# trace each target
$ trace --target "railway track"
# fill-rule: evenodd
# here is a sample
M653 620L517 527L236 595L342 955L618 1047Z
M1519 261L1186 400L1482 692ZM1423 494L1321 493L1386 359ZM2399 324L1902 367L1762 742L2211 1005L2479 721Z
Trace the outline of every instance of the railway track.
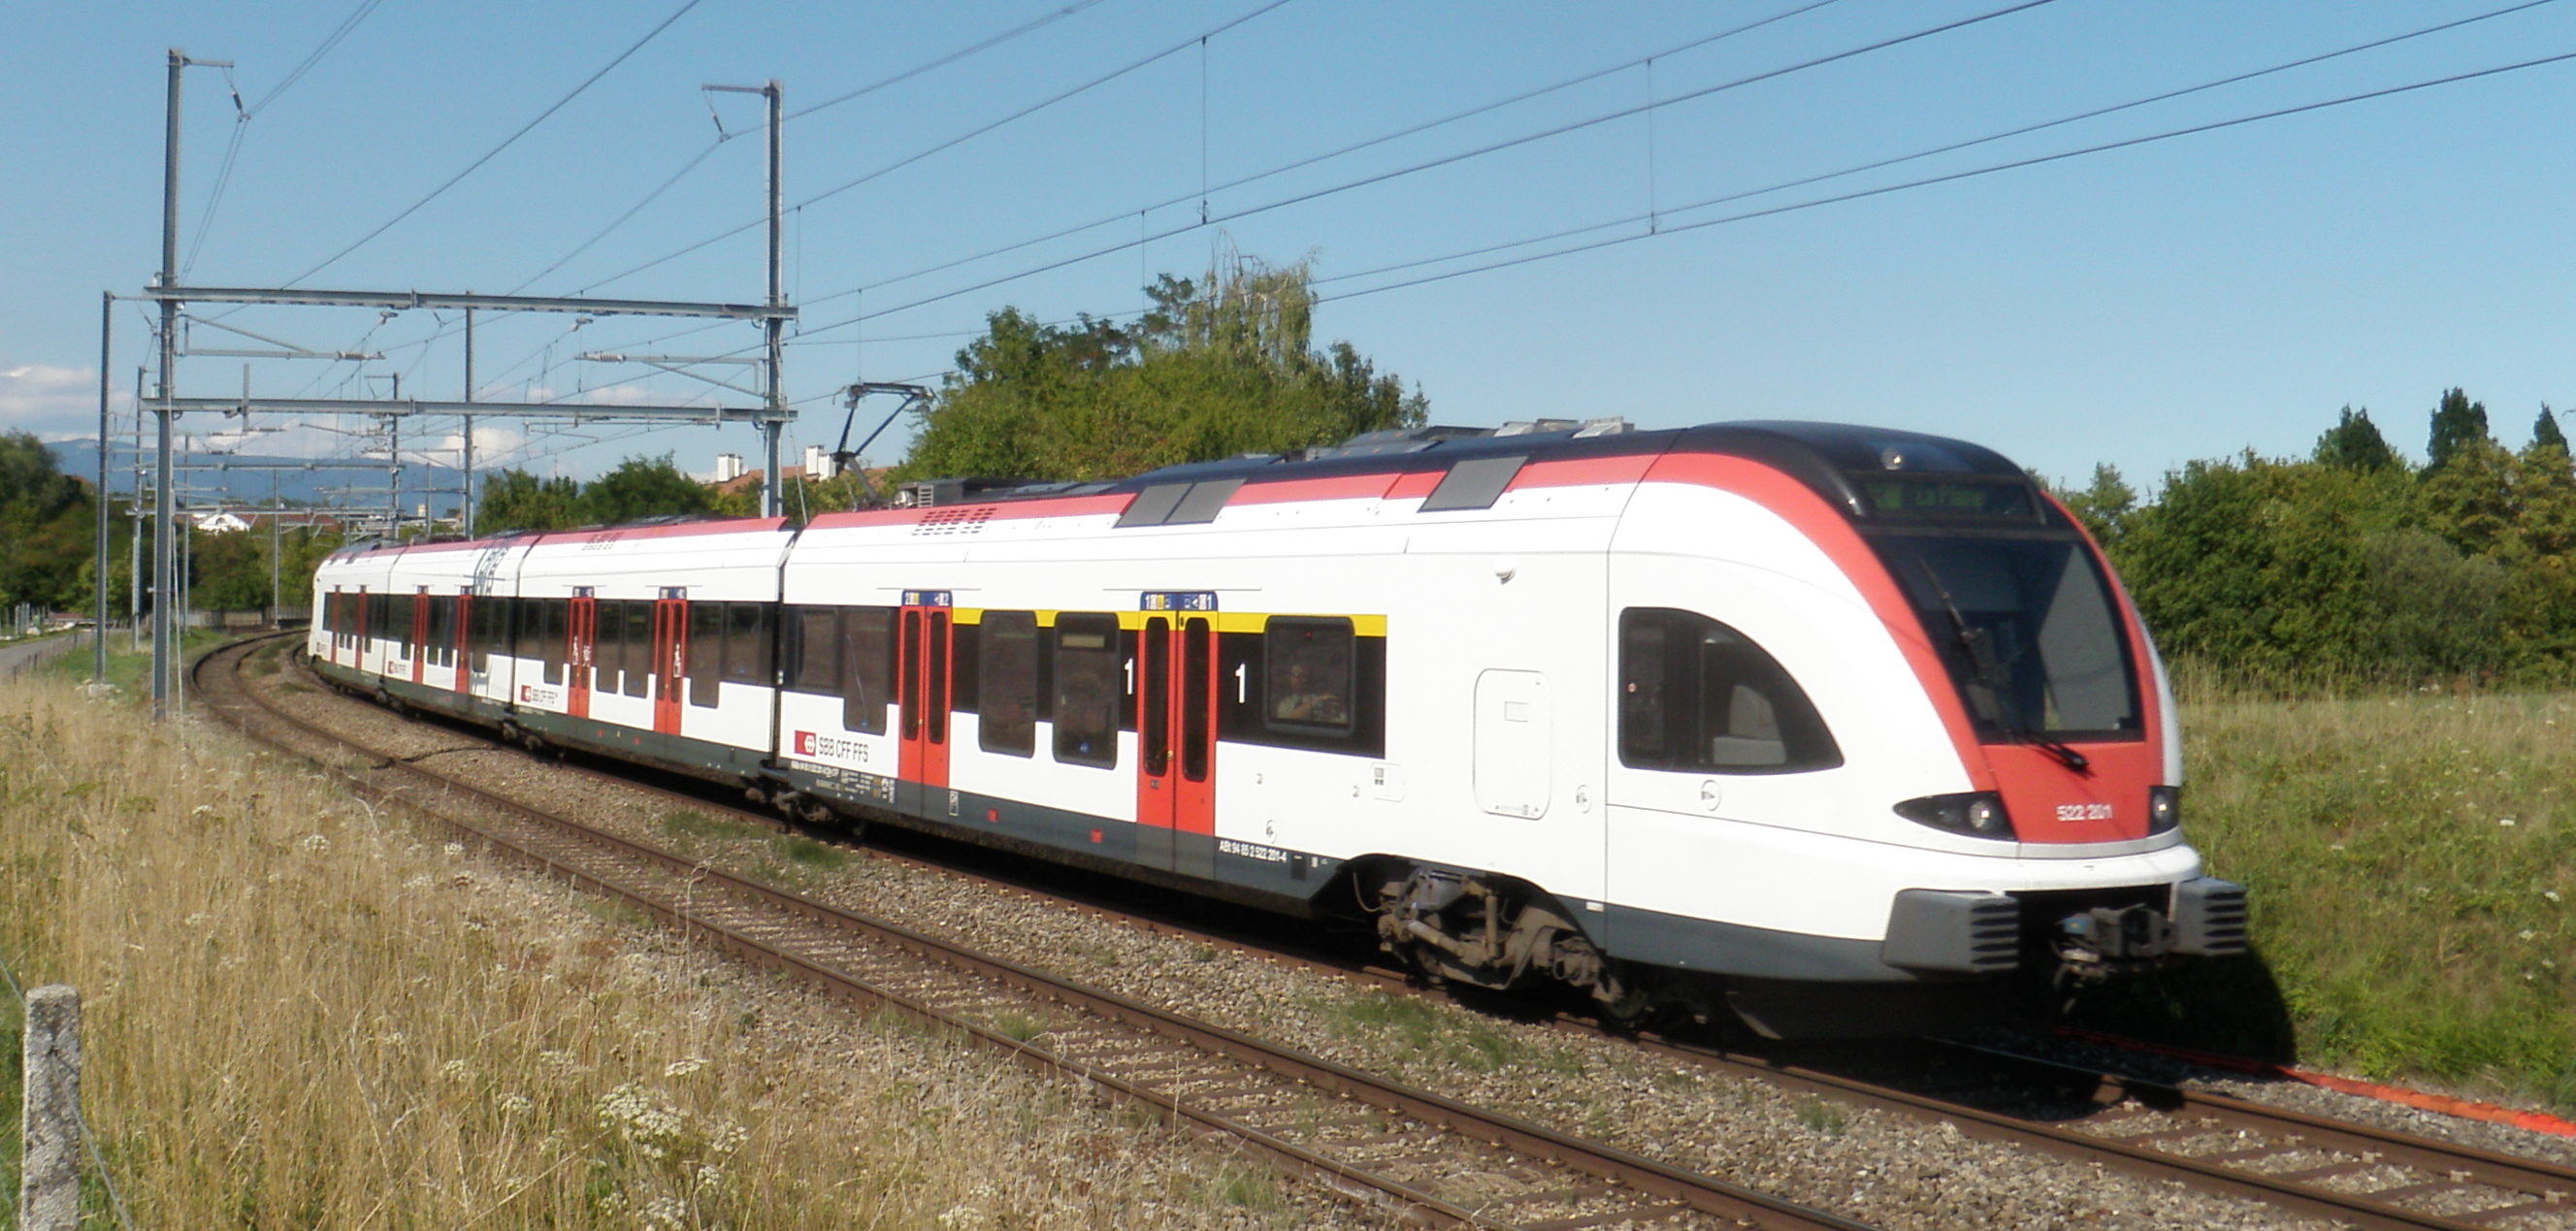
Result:
M1152 1108L1171 1123L1254 1150L1354 1198L1398 1207L1410 1220L1446 1225L1550 1231L1616 1227L1689 1229L1727 1227L1868 1231L1865 1225L1461 1103L752 882L634 841L552 817L418 765L382 757L268 703L241 678L243 660L275 643L272 639L228 646L201 658L192 671L201 702L251 738L322 760L364 793L412 806L495 850L578 886L619 899L755 964L788 972L845 998L900 1013L1026 1063Z
M1900 1049L1869 1064L1822 1066L1647 1035L1622 1037L1639 1047L1679 1061L1853 1105L1950 1123L1971 1139L1996 1141L2361 1227L2480 1231L2576 1231L2576 1169L2297 1112L2252 1101L2024 1056L1948 1043ZM1527 1188L1520 1194L1577 1194L1576 1208L1538 1219L1521 1209L1456 1201L1414 1186L1406 1177L1442 1173L1419 1168L1373 1183L1351 1170L1390 1151L1341 1158L1286 1140L1243 1139L1286 1162L1414 1206L1433 1218L1479 1225L1575 1226L1658 1225L1635 1217L1650 1212L1677 1226L1698 1215L1766 1226L1854 1225L1805 1209L1763 1210L1724 1204L1750 1195L1727 1185L1696 1199L1671 1186L1694 1177L1614 1150L1615 1161L1586 1163L1562 1151L1585 1144L1519 1121L1487 1128L1453 1118L1468 1109L1426 1093L1419 1108L1359 1085L1377 1080L1309 1057L1275 1068L1251 1058L1263 1044L1214 1027L1163 1029L1148 1025L1159 1011L1102 992L1097 1010L1047 976L989 959L937 959L992 964L985 977L1070 1009L1135 1026L1302 1085L1293 1095L1183 1068L1162 1053L1140 1053L1135 1064L1101 1066L1099 1083L1216 1133L1220 1114L1185 1097L1191 1091L1221 1092L1247 1105L1300 1107L1291 1120L1321 1128L1312 1099L1332 1097L1370 1130L1347 1141L1383 1145L1413 1163L1398 1115L1504 1149L1558 1168L1559 1188ZM979 1039L1008 1024L1002 1039L1032 1060L1085 1076L1093 1035L1043 1030L1044 1047L1007 1036L1054 1018L964 1001L923 1000L898 1007L923 1015L947 1013ZM1328 954L1282 951L1278 944L1152 919L1155 929L1261 954L1381 987L1403 983L1401 975ZM780 899L789 912L856 917L690 865L702 885L721 878L725 894L747 900ZM577 766L583 772L777 829L777 819L689 793ZM638 903L758 960L783 964L660 906ZM1134 922L1128 911L1011 885L1014 891ZM949 948L941 942L889 927L895 945L927 957ZM1625 1184L1637 1203L1593 1209L1583 1203ZM1560 1028L1600 1034L1594 1022L1566 1016ZM651 851L669 876L687 861ZM405 767L452 790L470 790L417 767ZM1620 1170L1637 1163L1656 1173L1641 1180ZM1281 1121L1246 1117L1256 1135ZM651 850L601 833L602 845ZM1002 883L942 864L948 874Z

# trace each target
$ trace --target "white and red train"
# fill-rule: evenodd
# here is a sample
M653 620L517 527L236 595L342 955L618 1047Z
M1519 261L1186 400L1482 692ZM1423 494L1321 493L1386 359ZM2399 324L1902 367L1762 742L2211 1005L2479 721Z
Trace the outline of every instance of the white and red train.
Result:
M1297 914L1372 916L1387 945L1436 975L1495 987L1546 980L1585 989L1623 1013L1655 998L1732 1007L1765 1029L1787 1029L1803 1003L1909 1004L1905 989L1981 993L2015 969L2086 976L2245 947L2243 890L2205 876L2179 829L2180 745L2166 676L2133 606L2079 526L2017 467L1986 448L1912 433L1809 423L1740 423L1644 433L1612 421L1556 430L1421 429L1377 434L1291 458L1242 458L1089 485L923 484L912 506L782 520L698 521L339 551L318 570L312 659L339 686L490 724L521 740L596 750L741 785L795 814L911 824Z

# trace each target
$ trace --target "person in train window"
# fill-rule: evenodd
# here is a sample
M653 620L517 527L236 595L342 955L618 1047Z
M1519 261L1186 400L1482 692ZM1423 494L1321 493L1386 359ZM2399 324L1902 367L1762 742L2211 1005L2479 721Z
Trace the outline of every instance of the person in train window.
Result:
M1348 721L1347 701L1335 692L1320 687L1309 664L1301 660L1292 660L1286 665L1279 695L1273 703L1273 717L1280 721L1327 725L1342 725Z

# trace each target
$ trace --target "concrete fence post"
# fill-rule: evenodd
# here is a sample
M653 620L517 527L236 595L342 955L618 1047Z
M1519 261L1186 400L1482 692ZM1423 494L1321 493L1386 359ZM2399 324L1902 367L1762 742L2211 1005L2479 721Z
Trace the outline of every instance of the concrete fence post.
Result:
M79 1148L80 1005L76 988L51 984L26 993L26 1030L24 1038L23 1150L17 1224L20 1231L75 1231L78 1222L79 1196L76 1164Z

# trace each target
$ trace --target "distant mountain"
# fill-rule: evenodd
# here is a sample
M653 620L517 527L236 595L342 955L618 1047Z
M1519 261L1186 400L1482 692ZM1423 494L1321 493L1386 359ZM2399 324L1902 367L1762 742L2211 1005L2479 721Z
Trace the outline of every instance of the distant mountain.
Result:
M271 499L273 477L278 497L288 502L321 507L367 506L382 509L386 479L383 469L303 469L311 459L240 454L174 457L175 461L200 468L182 474L180 488L195 503L223 501L264 504ZM402 477L403 502L408 516L425 500L434 503L439 513L451 513L457 503L457 473L448 469L429 471L416 464L406 467ZM96 449L90 440L49 443L62 473L87 480L95 480ZM110 476L109 490L121 496L133 490L131 459L121 448L116 454L119 470ZM295 469L204 469L219 466L265 466L285 464ZM432 497L423 489L433 483L442 490ZM331 490L357 487L358 494Z

